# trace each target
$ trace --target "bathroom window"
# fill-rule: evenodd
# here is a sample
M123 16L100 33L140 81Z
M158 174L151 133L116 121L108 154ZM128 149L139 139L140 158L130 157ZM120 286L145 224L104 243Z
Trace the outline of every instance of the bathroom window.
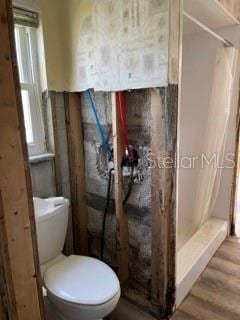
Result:
M38 19L37 13L33 13L20 9L14 9L15 31L15 38L19 75L21 87L21 92L24 116L25 128L29 154L31 156L41 154L45 152L45 140L41 109L41 96L40 77L38 57L37 33Z

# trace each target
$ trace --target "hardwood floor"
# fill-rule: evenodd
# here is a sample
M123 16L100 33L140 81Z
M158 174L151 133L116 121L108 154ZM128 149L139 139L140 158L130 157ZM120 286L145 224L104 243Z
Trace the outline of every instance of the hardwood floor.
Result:
M228 238L218 250L206 269L203 273L198 281L194 286L189 294L172 318L172 320L240 320L240 239L234 238Z
M228 238L218 250L206 269L192 289L190 293L176 312L171 320L240 320L240 239L234 238ZM118 306L109 317L109 319L114 320L124 319L153 320L150 316L146 315L123 299L122 299ZM46 303L47 320L51 320L58 319L52 312L50 307Z

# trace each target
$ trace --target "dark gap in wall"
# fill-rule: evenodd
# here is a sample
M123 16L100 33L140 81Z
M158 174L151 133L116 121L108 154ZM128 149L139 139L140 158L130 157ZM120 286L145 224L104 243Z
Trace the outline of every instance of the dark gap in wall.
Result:
M151 215L150 211L151 197L151 189L150 171L147 167L147 163L146 159L150 149L150 124L151 120L150 107L150 94L148 89L144 90L136 90L129 92L125 92L126 102L126 114L130 144L136 148L142 160L141 169L144 178L142 182L134 184L132 193L125 208L129 221L129 246L130 250L129 254L130 280L130 285L134 288L144 293L150 292L151 266ZM81 94L81 105L83 124L83 129L86 172L86 181L88 213L88 230L90 254L96 257L100 257L100 241L102 229L102 224L103 210L105 206L107 186L107 179L98 169L99 148L101 143L91 110L84 94ZM116 266L116 220L114 214L114 189L111 193L110 209L107 217L105 239L105 247L104 258L114 269ZM108 136L110 145L112 142L112 125L111 102L111 94L102 92L94 92L97 108L105 134Z

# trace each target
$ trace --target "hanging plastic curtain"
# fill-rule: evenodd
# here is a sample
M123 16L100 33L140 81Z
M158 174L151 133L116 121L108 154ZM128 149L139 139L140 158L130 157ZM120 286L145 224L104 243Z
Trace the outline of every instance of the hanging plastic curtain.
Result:
M238 50L231 48L222 48L218 50L214 74L212 91L208 115L208 121L206 127L205 134L202 146L203 161L198 175L194 214L194 226L197 229L210 218L214 206L219 192L222 173L223 169L221 167L225 155L226 143L230 119L234 111L232 107L232 101L235 81L237 76L238 62Z

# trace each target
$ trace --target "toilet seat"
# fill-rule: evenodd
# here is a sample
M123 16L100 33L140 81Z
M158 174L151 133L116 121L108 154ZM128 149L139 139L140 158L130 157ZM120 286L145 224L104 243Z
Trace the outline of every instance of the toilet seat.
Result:
M82 256L77 256L73 255L59 262L46 270L43 277L44 283L48 291L57 297L67 302L84 305L94 306L103 304L109 301L120 292L119 280L111 268L103 262L93 258Z

